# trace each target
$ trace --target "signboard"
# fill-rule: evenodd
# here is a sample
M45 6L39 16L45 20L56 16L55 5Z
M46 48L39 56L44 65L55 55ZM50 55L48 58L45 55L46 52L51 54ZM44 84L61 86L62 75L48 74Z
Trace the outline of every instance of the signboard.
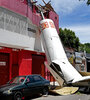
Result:
M1 61L0 64L0 66L6 66L6 62Z
M82 64L82 59L80 58L76 58L75 61L76 64Z

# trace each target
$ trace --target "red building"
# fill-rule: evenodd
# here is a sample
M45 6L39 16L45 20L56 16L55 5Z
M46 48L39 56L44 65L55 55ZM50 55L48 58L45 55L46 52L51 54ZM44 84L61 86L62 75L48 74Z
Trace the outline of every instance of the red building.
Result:
M52 78L47 76L50 74L47 69L44 65L44 61L46 61L46 59L42 43L39 33L38 29L39 25L39 21L41 20L40 14L37 11L38 9L36 5L29 0L28 0L29 2L28 4L27 0L0 0L0 85L1 85L5 83L11 79L13 77L19 75L37 74L41 74L44 77L49 79ZM46 17L53 19L55 23L58 32L59 28L59 19L57 14L53 11L49 11L45 13Z

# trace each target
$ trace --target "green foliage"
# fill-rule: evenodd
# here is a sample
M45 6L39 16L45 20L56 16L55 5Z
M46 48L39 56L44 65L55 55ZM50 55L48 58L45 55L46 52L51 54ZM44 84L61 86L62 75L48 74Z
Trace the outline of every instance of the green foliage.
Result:
M88 53L90 53L90 43L86 43L84 44L85 46L85 51Z
M84 44L80 44L79 48L79 52L80 51L84 52L85 50L85 45Z
M90 53L90 43L86 43L84 44L80 44L79 50L82 51L86 51L86 53Z
M73 48L77 51L82 51L82 52L86 51L86 53L90 53L90 43L81 44L79 41L79 38L75 36L75 34L72 30L68 29L65 28L64 31L61 27L59 30L60 34L59 35L64 46Z
M71 31L73 30L67 29L65 27L64 31L61 27L59 30L60 34L59 35L62 41L65 46L73 48L77 50L77 52L80 44L79 39L79 38L75 36L75 32Z
M87 3L87 5L90 5L90 0L88 0Z

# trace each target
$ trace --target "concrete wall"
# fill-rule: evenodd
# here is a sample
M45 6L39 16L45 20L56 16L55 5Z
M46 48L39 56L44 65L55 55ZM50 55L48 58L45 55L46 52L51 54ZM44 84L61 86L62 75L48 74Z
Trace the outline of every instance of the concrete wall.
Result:
M4 8L0 7L0 46L10 47L12 48L16 48L30 50L44 52L43 49L43 48L40 37L38 34L39 34L38 31L38 27L36 25L32 24L32 22L28 18L13 12Z

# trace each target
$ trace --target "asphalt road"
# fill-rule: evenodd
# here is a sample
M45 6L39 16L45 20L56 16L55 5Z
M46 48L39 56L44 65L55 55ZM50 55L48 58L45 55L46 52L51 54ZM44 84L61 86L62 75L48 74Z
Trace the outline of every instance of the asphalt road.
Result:
M48 97L41 97L33 99L30 100L90 100L90 95L74 95L62 96L53 96L49 95Z
M51 94L51 93L47 96L49 97L39 96L38 95L36 96L29 97L32 98L27 100L90 100L90 94L76 94L63 96L58 95L54 94Z
M42 96L43 97L38 97L30 100L90 100L90 95L86 95L84 94L82 95L73 95L61 96L55 96L49 95L48 97L44 97Z

